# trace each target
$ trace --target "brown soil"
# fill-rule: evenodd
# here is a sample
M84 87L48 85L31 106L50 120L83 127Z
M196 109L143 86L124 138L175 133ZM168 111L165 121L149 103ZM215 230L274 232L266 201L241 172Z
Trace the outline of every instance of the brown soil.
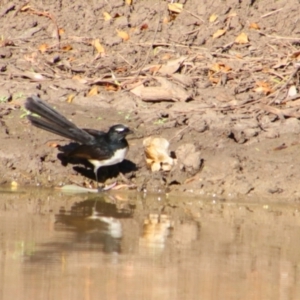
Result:
M38 94L81 127L87 128L104 129L115 123L125 123L136 133L129 138L130 148L127 159L120 167L125 176L141 190L178 192L187 191L197 194L227 196L252 195L269 196L296 201L300 199L299 185L300 179L299 137L300 131L299 95L291 92L299 87L300 34L299 3L292 0L233 1L183 1L183 10L179 13L169 12L167 1L134 1L130 6L122 0L100 1L46 1L35 0L23 7L18 1L2 1L0 5L1 34L3 38L0 42L0 133L1 145L0 184L9 184L14 181L21 185L40 185L53 186L70 183L89 185L93 180L93 172L74 162L66 164L59 159L59 152L53 145L65 145L67 141L32 127L26 119L23 105L27 95ZM152 172L146 168L143 152L143 139L149 136L162 136L170 141L170 149L176 153L179 146L186 151L186 160L181 162L170 172ZM119 172L114 168L102 171L101 181L108 183ZM246 33L248 41L235 40L242 33ZM104 50L94 47L92 42L98 39ZM212 37L219 29L226 30L218 37ZM104 12L112 16L111 20L104 20ZM98 93L91 95L91 89L97 87ZM189 143L196 147L188 153ZM198 157L192 154L200 150L200 163Z

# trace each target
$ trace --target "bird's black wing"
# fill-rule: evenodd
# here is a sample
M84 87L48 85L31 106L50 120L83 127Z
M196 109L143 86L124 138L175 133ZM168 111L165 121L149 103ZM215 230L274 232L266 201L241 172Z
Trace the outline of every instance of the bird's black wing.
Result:
M100 145L102 146L96 147L94 146L96 145L80 145L75 149L68 154L68 156L73 157L82 158L88 160L100 160L98 161L109 159L113 155L112 151L109 147L104 144Z

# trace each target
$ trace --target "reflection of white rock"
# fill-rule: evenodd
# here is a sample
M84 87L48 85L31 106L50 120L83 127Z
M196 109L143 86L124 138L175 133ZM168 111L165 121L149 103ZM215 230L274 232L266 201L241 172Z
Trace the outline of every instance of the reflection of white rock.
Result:
M143 143L147 166L151 168L152 172L158 171L160 170L169 171L176 162L174 159L169 156L169 143L166 139L159 137L149 137L144 139Z
M165 215L151 214L148 219L147 218L144 222L142 237L140 237L140 246L142 246L150 248L164 248L165 244L165 242L170 233L171 226L171 222L169 216Z

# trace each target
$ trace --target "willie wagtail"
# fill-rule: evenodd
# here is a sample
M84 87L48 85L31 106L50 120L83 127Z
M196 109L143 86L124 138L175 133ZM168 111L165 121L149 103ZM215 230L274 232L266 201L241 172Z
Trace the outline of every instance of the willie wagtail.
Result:
M98 184L97 170L103 166L109 166L117 164L123 161L128 150L128 143L125 137L132 132L129 128L121 124L114 125L109 128L108 132L105 132L92 129L81 129L67 119L38 97L34 95L26 99L25 108L31 112L40 116L28 115L28 118L33 125L37 127L77 142L81 144L67 155L71 157L83 158L90 162L94 166L94 170L97 182Z

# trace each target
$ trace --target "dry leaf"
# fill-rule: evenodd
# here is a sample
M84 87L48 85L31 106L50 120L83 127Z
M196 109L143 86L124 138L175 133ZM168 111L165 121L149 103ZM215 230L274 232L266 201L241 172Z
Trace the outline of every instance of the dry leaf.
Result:
M129 40L130 37L129 36L127 32L119 30L117 30L118 36L120 37L125 41Z
M69 44L64 46L60 49L64 51L69 51L73 49L71 45L70 46Z
M47 142L47 146L52 148L56 148L60 145L58 144L53 142L49 142L48 144Z
M267 95L271 93L272 91L273 93L273 91L269 83L262 81L258 82L256 82L256 84L258 87L253 90L258 93L263 93Z
M98 93L98 88L99 87L95 86L91 88L87 95L88 97L97 95Z
M213 37L214 39L219 37L225 34L226 32L226 30L224 29L220 29L216 31L213 35Z
M34 81L39 81L46 80L46 79L42 74L34 72L28 71L26 71L22 73L21 72L22 76L29 78Z
M182 64L186 59L187 58L183 56L179 58L178 59L166 61L168 62L160 67L159 73L163 74L164 75L170 75L174 73L179 69Z
M249 42L248 37L245 33L241 33L235 40L235 43L242 44L247 44Z
M104 20L107 21L111 20L112 18L110 14L106 12L103 12Z
M38 48L41 53L42 53L46 52L49 48L49 45L47 44L41 44Z
M4 39L1 40L0 38L0 47L15 46L14 42L10 40L6 39L2 40Z
M145 23L141 25L140 30L144 30L148 29L148 24Z
M68 96L66 102L68 103L72 103L75 97L75 94L71 94L69 95Z
M214 72L218 72L222 71L226 73L227 72L231 70L231 67L227 65L226 65L223 63L217 63L213 64L210 68L210 70Z
M120 88L117 86L112 84L109 84L105 85L105 90L108 91L116 91Z
M293 53L292 53L290 57L293 59L297 59L296 60L300 59L300 50L297 51Z
M118 74L127 72L128 68L125 66L121 66L123 67L119 67L115 70L116 74L117 72Z
M260 26L256 23L251 23L249 26L250 29L260 30Z
M214 77L213 74L209 74L209 81L214 84L215 84L219 83L220 79L219 77Z
M145 87L144 85L140 85L130 90L134 94L139 97L144 101L154 101L152 102L159 101L186 101L191 98L191 91L187 91L180 86L162 77L154 77L159 82L161 86L157 86Z
M214 14L212 14L209 18L209 22L213 23L218 17L218 15Z
M209 81L214 84L215 84L219 83L222 73L229 73L227 72L231 71L231 67L222 63L216 63L211 66L209 72ZM218 74L218 72L223 72L220 74Z
M163 22L163 24L168 24L169 22L169 17L164 17Z
M132 0L125 0L125 3L128 5L132 5Z
M180 13L181 12L183 8L183 4L179 3L169 3L168 5L168 9L173 12L178 13Z
M168 53L164 54L161 58L161 60L169 60L172 56L172 54Z
M153 74L157 73L160 69L161 67L161 65L154 65L149 68L149 72Z
M104 48L101 44L99 40L100 39L96 39L94 40L93 40L91 44L95 47L98 53L105 53L105 49Z
M174 73L176 74L172 74L172 78L176 81L180 83L185 86L192 86L194 82L192 78L189 76L184 74Z
M233 12L229 14L227 18L232 18L237 16L237 13L235 12Z
M25 4L20 10L21 11L25 11L29 9L32 9L30 5L29 4Z
M66 31L62 28L59 28L58 33L59 35L63 35L65 32Z

